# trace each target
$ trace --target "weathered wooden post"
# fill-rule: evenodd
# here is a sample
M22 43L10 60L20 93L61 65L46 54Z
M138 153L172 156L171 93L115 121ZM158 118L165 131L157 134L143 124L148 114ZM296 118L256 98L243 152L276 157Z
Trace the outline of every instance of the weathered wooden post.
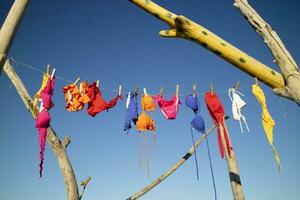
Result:
M224 119L224 127L226 131L228 136L228 140L230 145L231 150L231 157L229 156L227 151L225 150L225 155L228 169L229 173L230 182L234 199L235 200L243 200L245 199L243 190L240 177L239 175L239 171L235 155L234 151L231 144L229 132L228 132L225 120L225 117ZM220 124L219 122L218 127L220 130L221 139L224 150L225 148L226 150L226 144L224 135L224 131L223 127L221 123ZM212 95L213 93L213 84L210 84L210 91ZM235 88L236 90L239 85L239 82L236 82L234 86L234 90Z
M6 56L8 52L15 35L19 24L23 15L24 12L28 4L29 0L15 0L15 1L8 14L1 28L0 33L0 76L1 74L6 60Z

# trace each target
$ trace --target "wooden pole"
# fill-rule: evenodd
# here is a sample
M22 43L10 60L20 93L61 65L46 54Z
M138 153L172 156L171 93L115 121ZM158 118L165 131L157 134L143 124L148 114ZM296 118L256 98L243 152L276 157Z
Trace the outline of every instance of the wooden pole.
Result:
M194 145L191 147L190 148L184 156L166 172L156 179L151 183L147 186L141 190L135 193L126 200L135 200L141 197L151 190L168 177L172 174L181 166L194 154L196 149L204 140L216 127L215 125L212 125L206 132L199 140L195 142L195 147ZM229 119L228 115L227 117L226 115L225 120Z
M228 135L228 139L230 144L231 152L231 159L229 156L227 151L225 150L226 153L225 154L228 168L230 181L233 194L234 200L243 200L245 199L240 177L236 159L234 151L231 145L229 133L226 125L225 121L224 119L224 123L226 131ZM221 124L219 124L220 131L223 148L226 149L226 145L224 135L223 128Z
M167 23L171 27L170 30L165 30L160 32L161 37L180 37L197 43L221 57L232 64L238 68L251 75L251 76L255 76L273 88L281 88L285 86L284 80L282 75L271 68L265 65L242 51L208 30L202 26L183 16L179 15L179 16L160 6L149 0L129 0L151 14Z
M1 28L0 33L0 76L2 71L4 64L6 60L6 56L8 53L13 40L15 35L17 31L18 26L20 22L24 12L28 4L29 0L15 0L15 1L10 10Z

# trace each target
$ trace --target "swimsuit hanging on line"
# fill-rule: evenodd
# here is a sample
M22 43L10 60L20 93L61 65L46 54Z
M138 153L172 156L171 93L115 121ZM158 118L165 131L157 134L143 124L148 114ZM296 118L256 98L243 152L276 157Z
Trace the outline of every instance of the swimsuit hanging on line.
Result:
M253 84L252 87L252 92L257 99L260 104L261 104L262 112L262 122L263 128L266 134L268 140L272 148L278 167L279 171L281 171L281 167L279 155L278 154L273 143L273 129L275 125L275 121L274 121L269 113L266 102L265 96L263 91L259 86L258 84Z
M198 170L198 166L196 154L196 149L193 136L193 129L197 130L199 132L204 134L205 132L205 123L202 117L199 113L200 113L200 104L199 99L196 94L194 95L190 95L186 96L185 101L186 105L191 109L194 111L195 116L191 122L191 133L194 147L195 151L195 161L197 169L197 177L199 180ZM209 159L210 168L213 184L215 199L216 200L217 200L217 193L214 175L212 162L210 153L210 149L208 139L206 136L205 139L207 147L207 151Z
M119 99L123 99L122 96L118 95L114 98L111 101L107 102L103 99L101 91L100 91L95 82L94 82L88 86L88 97L90 98L90 102L88 103L88 107L87 112L90 116L94 117L99 113L105 110L109 111L108 110L116 105Z
M42 83L42 86L44 86L44 88L41 87L40 91L39 89L39 95L41 98L41 104L40 109L37 115L36 122L36 128L38 129L39 135L38 140L40 144L40 165L39 163L40 171L40 177L42 177L43 166L44 154L46 144L47 132L47 128L49 128L51 119L49 113L48 114L49 108L50 110L53 105L52 98L54 90L55 81L55 77L54 75L51 79L49 75L49 79L48 77L47 80L46 84Z
M240 93L243 97L244 96L243 94L233 88L231 88L228 90L228 94L232 103L232 107L233 119L237 121L239 121L240 128L242 133L243 133L242 121L245 125L248 132L249 132L249 129L247 124L246 119L242 113L241 111L242 109L246 104L241 98L239 95Z
M149 95L144 95L141 100L142 108L143 111L142 112L139 116L137 122L136 120L136 124L138 131L146 131L150 130L151 131L155 131L155 124L152 118L148 115L147 115L145 111L153 111L155 108L155 104L151 96Z
M131 123L132 121L135 125L138 118L138 107L137 94L133 92L129 92L127 97L126 106L126 115L125 120L124 131L128 131L127 132L132 128Z
M196 95L195 94L195 98L191 93L189 96L188 94L185 98L185 102L186 106L193 110L193 113L194 111L195 115L199 113L198 112L201 110L198 107L199 102L197 101L199 101Z
M158 95L154 97L161 110L161 111L166 118L167 119L171 120L176 119L176 116L179 110L179 106L181 103L179 99L179 98L174 95L170 100L165 100L165 98L159 95Z
M224 109L216 93L211 94L211 92L207 92L205 95L205 99L206 105L208 109L210 115L213 121L217 128L218 136L218 141L220 153L222 158L224 158L224 149L222 144L220 124L222 126L225 142L225 147L230 158L231 158L231 145L229 141L228 135L225 127L224 114Z
M63 86L63 91L66 102L66 108L69 112L78 111L82 110L84 106L84 100L81 95L78 88L75 84L72 83L68 85L64 87Z
M141 102L143 111L142 112L138 117L137 121L136 122L136 127L139 132L139 136L140 138L141 131L151 131L153 135L154 140L155 142L155 137L154 133L155 129L155 125L154 121L151 116L147 115L146 112L147 111L153 111L155 108L155 104L151 96L149 95L144 95L142 98ZM146 147L146 161L147 167L148 177L150 177L150 171L148 147L148 138L147 133L145 133ZM142 150L141 152L142 147L141 140L139 140L140 152L139 150L140 164L142 167Z
M85 104L91 101L88 95L88 85L89 87L87 80L86 82L85 80L81 82L79 87L79 91L82 98L83 103Z

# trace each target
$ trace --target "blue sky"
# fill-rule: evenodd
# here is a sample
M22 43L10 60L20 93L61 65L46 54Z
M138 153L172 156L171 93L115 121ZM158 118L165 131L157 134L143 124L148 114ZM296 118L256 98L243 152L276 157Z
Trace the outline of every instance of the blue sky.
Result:
M209 83L213 83L215 90L222 102L227 115L231 115L231 106L227 91L238 80L247 105L244 111L251 133L241 133L237 122L231 120L227 122L232 144L235 151L246 198L260 200L299 199L300 172L299 128L296 123L299 119L300 109L295 103L278 97L267 86L260 84L265 93L270 113L276 122L274 130L274 142L282 162L282 174L278 173L276 163L261 124L261 108L251 92L251 85L255 80L197 44L181 39L161 38L158 34L159 30L168 29L167 25L142 10L128 1L120 0L115 1L43 0L30 2L9 53L10 57L32 66L40 70L45 70L48 63L56 67L58 76L74 81L77 77L91 81L100 79L100 87L115 90L121 83L125 91L131 91L136 84L141 88L146 87L149 93L154 94L158 93L160 86L164 86L166 95L174 93L176 82L180 85L180 99L191 92L191 85L196 82L202 109L201 113L208 128L212 123L205 106L203 94L209 89ZM183 105L175 121L166 121L158 109L152 113L157 127L158 142L155 147L150 143L151 178L147 178L147 169L139 170L137 131L133 128L127 136L123 131L125 112L125 101L119 102L116 107L93 118L87 115L85 110L77 113L70 113L65 110L62 89L68 82L57 79L54 98L55 106L50 112L52 119L51 123L61 139L68 134L72 139L68 151L78 182L88 176L92 177L83 199L109 199L114 200L125 199L163 173L182 157L191 144L189 124L194 114ZM13 200L22 198L34 200L66 199L64 183L54 155L48 145L45 152L44 173L42 180L38 178L38 158L39 146L37 140L38 134L30 114L26 110L16 91L4 73L0 77L1 104L0 129L0 150L1 154L0 180L0 199ZM263 41L233 6L233 1L214 1L179 0L169 1L157 0L155 2L175 13L184 15L207 28L264 63L279 71ZM195 168L193 159L189 160L164 182L140 199L146 200L177 199L213 199L213 189L210 175L208 158L205 145L200 145L198 153L200 180L196 180ZM249 0L254 7L279 35L297 62L299 58L299 49L300 41L298 37L300 19L298 14L299 2L295 0L277 1L267 1ZM217 144L216 131L209 138L219 199L226 200L232 199L226 161L221 159ZM40 86L42 75L21 65L13 66L30 92L33 96ZM13 1L5 0L0 2L0 18L2 23ZM102 91L106 99L114 97L116 93L109 91Z

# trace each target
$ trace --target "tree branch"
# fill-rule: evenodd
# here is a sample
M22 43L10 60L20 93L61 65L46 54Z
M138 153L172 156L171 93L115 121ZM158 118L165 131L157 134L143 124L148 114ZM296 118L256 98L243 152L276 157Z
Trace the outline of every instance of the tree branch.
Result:
M63 139L62 146L66 149L67 148L71 141L71 140L70 136L65 136L64 141Z
M184 156L174 165L166 172L151 183L147 186L141 190L133 194L131 197L127 198L127 200L135 200L141 197L151 190L168 177L173 173L181 166L194 154L196 149L204 140L216 127L215 125L212 125L206 132L195 144L195 148L194 149L194 145L190 148ZM225 119L229 119L228 115Z
M263 39L265 43L268 47L272 54L276 63L280 68L286 83L288 84L283 88L274 88L274 92L278 95L288 98L297 102L300 106L300 75L298 67L295 61L288 51L278 35L277 34L268 23L264 21L261 17L249 4L247 0L235 0L234 6L239 9L242 15L244 15L247 20L250 24Z
M79 197L79 200L81 200L86 188L88 184L91 179L91 177L87 177L83 182L82 180L80 184L83 188L83 189Z
M15 35L17 31L17 28L20 22L24 12L25 11L28 4L29 0L15 0L15 1L10 10L2 26L1 25L0 36L0 74L1 74L3 66L5 62L6 58L6 56L9 50Z
M214 53L251 76L256 77L263 82L272 88L276 88L275 92L281 88L285 87L285 97L292 99L294 101L300 105L300 83L299 72L295 68L296 64L287 51L285 53L288 59L278 59L281 57L277 55L278 64L280 62L285 63L289 62L294 63L292 70L282 70L284 77L278 72L255 59L227 42L205 28L183 16L179 16L163 8L149 0L129 0L157 18L165 22L171 27L169 31L161 31L160 35L164 37L180 37L194 42L213 52ZM281 48L285 49L281 41L277 42ZM274 37L278 37L275 32L272 32ZM283 93L276 93L279 95ZM267 39L265 43L268 43ZM288 71L288 73L284 72Z
M47 129L47 141L52 149L56 157L66 186L67 196L68 200L78 200L79 197L78 188L75 175L70 162L66 151L61 142L59 138L55 132L52 127ZM33 111L33 103L31 98L28 92L23 83L17 74L12 67L7 59L4 66L4 71L15 87L17 91L25 105L27 109L32 115L35 120L36 117Z

